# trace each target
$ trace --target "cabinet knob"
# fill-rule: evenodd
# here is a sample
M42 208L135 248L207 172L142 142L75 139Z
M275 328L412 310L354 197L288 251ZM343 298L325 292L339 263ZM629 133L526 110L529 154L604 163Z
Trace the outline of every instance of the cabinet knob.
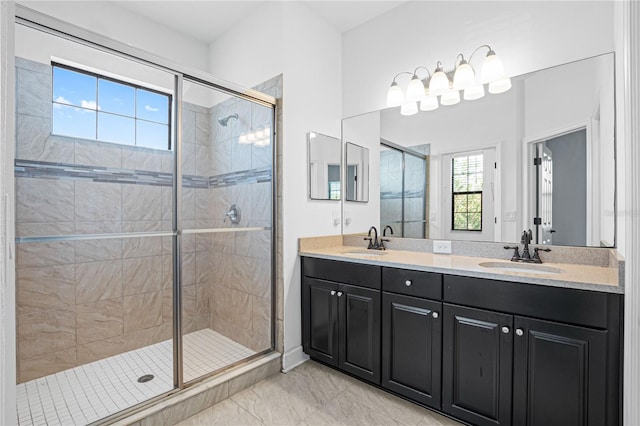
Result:
M433 313L432 311L432 317L437 319L439 317L439 313L434 311Z
M336 295L336 291L334 290L333 289L330 293L332 297L333 296Z
M406 286L410 286L412 285L412 281L410 280L406 280L405 283Z
M502 329L501 329L504 334L508 334L510 331L509 327L505 326L503 326Z
M515 334L518 336L523 336L524 332L522 329L518 328L517 330L516 328Z
M339 291L338 293L337 291L337 296L340 297L343 295L343 292Z

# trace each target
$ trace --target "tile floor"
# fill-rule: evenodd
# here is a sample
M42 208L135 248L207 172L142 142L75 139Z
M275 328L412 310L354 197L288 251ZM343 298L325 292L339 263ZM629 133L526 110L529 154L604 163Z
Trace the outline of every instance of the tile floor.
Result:
M423 426L452 426L461 424L394 396L313 361L308 361L287 374L279 374L261 382L235 395L230 398L183 421L177 426L216 425L351 425L400 425Z
M152 398L173 388L173 347L171 339L156 344L67 370L17 385L17 404L18 422L19 426L34 425L59 425L66 426L87 424ZM200 376L222 368L256 353L255 352L210 329L203 329L184 336L184 378L186 383ZM136 379L145 374L154 374L154 379L145 383L139 383Z

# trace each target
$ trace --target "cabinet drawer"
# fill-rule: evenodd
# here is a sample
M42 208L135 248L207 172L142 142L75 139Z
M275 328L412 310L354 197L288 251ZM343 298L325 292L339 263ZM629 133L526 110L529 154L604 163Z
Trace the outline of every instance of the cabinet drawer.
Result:
M598 328L607 328L608 299L606 294L583 290L553 287L546 286L466 277L445 275L443 281L444 301L464 305L561 322Z
M304 276L355 285L376 289L381 289L381 268L377 266L346 262L322 259L303 257L303 270Z
M386 291L406 295L439 300L442 298L442 275L437 273L391 268L383 267L382 276L382 289Z

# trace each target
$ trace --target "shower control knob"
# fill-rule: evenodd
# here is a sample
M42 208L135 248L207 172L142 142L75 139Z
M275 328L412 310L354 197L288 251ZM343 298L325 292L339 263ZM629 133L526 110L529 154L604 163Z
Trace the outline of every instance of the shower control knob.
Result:
M330 293L332 297L333 296L336 295L336 291L334 290L333 289Z
M510 328L506 326L503 326L502 329L501 329L504 334L508 334L510 332Z
M405 283L406 286L410 286L412 285L412 281L410 280L406 280Z

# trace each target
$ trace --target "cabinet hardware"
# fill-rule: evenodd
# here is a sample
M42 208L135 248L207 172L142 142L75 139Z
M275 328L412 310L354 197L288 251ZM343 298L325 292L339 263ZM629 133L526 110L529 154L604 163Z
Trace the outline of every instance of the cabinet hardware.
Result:
M412 285L412 281L410 280L406 280L405 283L406 286L410 286Z
M437 319L439 316L438 312L433 312L432 315L432 317Z
M341 297L343 294L344 293L339 291L337 294L338 297Z
M509 327L505 326L502 327L502 331L504 334L508 334L510 331Z
M334 290L331 291L331 296L332 296L336 295L336 291Z
M524 333L522 329L518 328L517 330L516 328L515 334L518 336L523 336Z

